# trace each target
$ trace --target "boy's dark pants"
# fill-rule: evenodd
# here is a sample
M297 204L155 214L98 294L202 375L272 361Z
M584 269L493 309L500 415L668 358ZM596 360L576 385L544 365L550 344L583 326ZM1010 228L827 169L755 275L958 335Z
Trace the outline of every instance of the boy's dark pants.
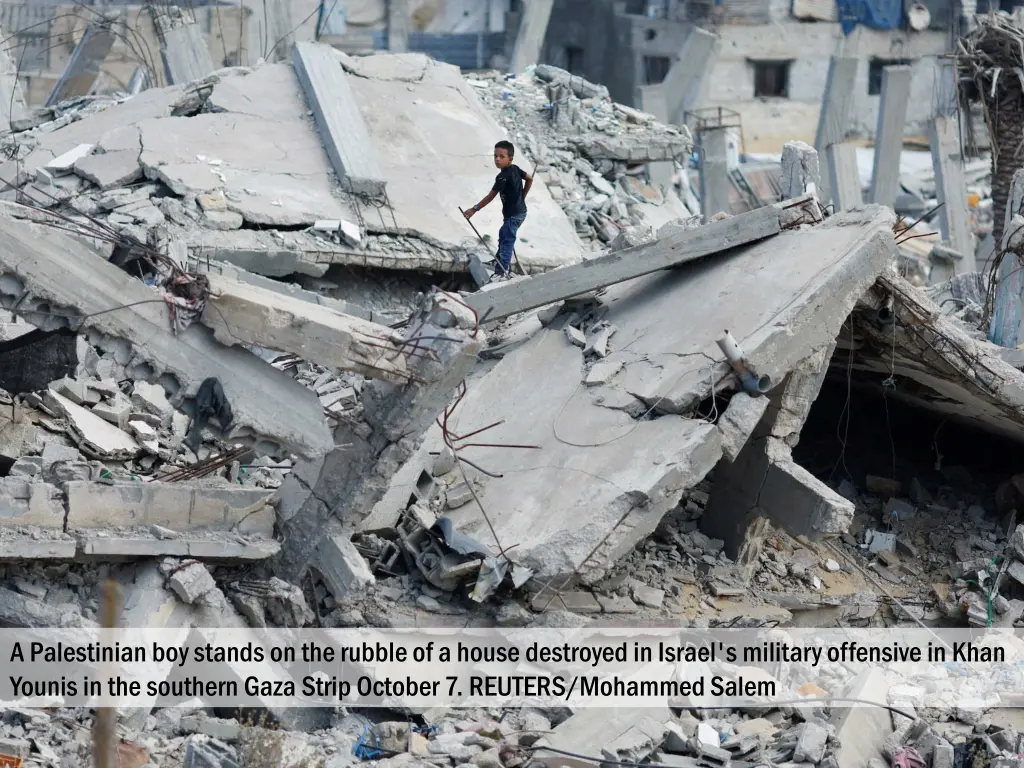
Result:
M526 214L507 217L499 231L497 262L495 269L495 275L502 275L510 273L513 254L517 233L526 218Z

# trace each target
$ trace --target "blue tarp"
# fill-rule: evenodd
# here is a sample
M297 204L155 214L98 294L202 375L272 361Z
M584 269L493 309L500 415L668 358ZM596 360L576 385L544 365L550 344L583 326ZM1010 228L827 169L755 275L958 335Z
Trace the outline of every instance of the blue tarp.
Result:
M877 29L895 29L901 25L903 14L903 0L837 0L838 11L842 29L844 35L848 35L860 24Z

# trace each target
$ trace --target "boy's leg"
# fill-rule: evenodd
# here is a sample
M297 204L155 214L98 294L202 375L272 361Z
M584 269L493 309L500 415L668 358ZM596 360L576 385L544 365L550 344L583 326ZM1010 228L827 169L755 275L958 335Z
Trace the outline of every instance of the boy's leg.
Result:
M501 275L509 274L515 239L515 230L518 228L513 228L513 218L505 219L499 231L498 240L498 245L497 262L495 266L495 275Z
M525 215L509 217L505 220L499 232L499 250L498 259L500 266L496 268L496 274L511 274L511 264L518 231L525 219Z

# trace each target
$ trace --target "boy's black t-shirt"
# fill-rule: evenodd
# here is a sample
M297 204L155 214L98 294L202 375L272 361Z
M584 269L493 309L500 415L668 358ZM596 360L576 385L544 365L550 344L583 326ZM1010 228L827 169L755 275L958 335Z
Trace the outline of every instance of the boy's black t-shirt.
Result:
M526 215L527 209L523 193L526 174L517 165L511 165L497 174L493 190L500 195L502 202L502 213L504 218L519 215Z

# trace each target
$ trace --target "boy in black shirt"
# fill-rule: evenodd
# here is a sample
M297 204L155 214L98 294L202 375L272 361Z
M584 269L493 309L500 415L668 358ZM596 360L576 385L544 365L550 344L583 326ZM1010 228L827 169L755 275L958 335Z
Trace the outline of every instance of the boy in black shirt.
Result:
M494 147L494 164L499 170L492 190L477 204L465 212L466 219L471 219L473 215L492 201L497 194L501 197L504 222L499 231L497 262L494 275L510 275L511 261L517 234L527 215L525 199L532 186L533 178L513 163L514 147L512 143L507 141L500 141Z

